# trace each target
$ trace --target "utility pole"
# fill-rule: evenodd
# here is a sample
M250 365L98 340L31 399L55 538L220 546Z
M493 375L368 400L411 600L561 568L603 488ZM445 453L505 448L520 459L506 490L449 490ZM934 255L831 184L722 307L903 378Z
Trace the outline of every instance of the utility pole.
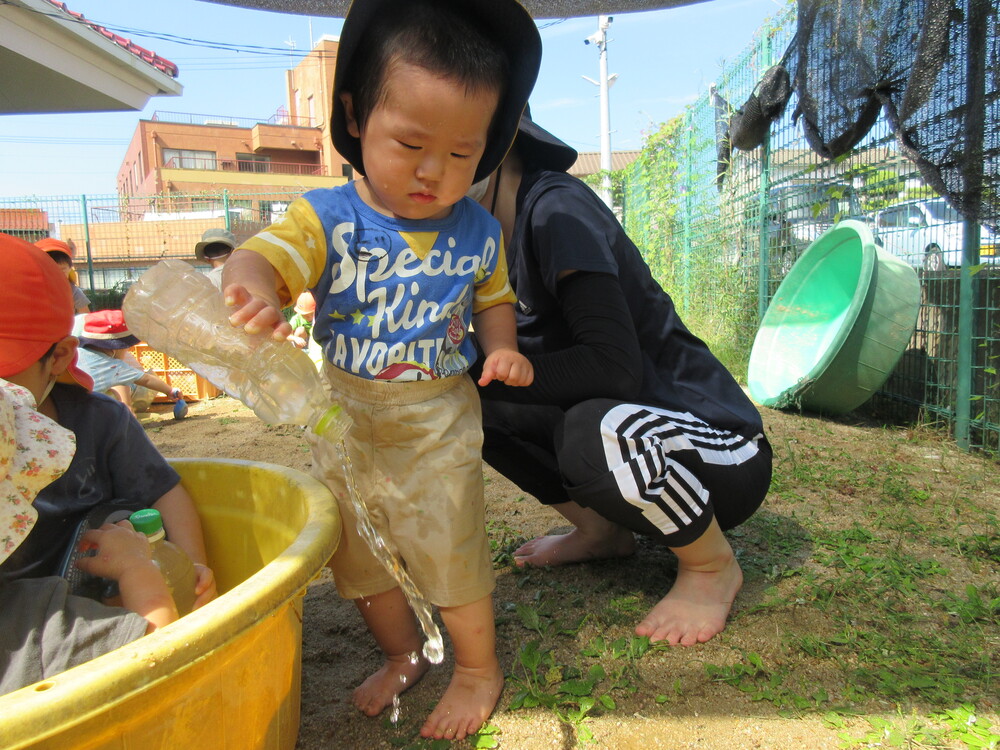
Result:
M613 16L599 15L599 31L584 40L585 44L595 44L599 52L599 81L595 81L586 76L582 76L586 80L599 86L600 96L600 125L601 159L602 181L600 194L602 199L609 208L613 206L610 175L611 168L610 119L609 89L618 75L608 76L607 47L607 30L613 20Z

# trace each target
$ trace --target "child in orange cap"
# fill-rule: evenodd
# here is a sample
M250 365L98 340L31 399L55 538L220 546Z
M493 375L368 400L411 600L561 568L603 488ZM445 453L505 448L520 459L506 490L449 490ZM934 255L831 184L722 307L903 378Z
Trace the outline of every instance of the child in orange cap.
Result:
M75 249L73 245L54 238L49 237L36 242L35 246L43 250L53 259L63 272L69 281L73 298L75 313L82 314L90 312L90 301L84 291L79 287L77 274L73 267Z
M318 369L322 371L323 361L323 350L312 335L316 306L315 297L307 290L298 296L294 309L294 313L289 319L289 324L292 328L292 334L288 336L288 341L300 349L304 349Z
M87 598L70 595L68 581L59 577L27 579L0 584L0 695L53 675L115 649L177 619L177 610L162 574L152 559L149 540L125 522L88 531L82 542L96 554L79 559L78 567L89 574L117 581L124 608L111 608ZM65 472L75 453L74 435L34 409L34 396L27 390L0 378L0 562L5 561L29 534L38 515L31 504L38 492Z
M288 339L298 348L306 348L309 342L315 313L315 300L312 294L307 290L300 294L293 309L294 313L288 322L292 329L292 333Z
M160 511L169 538L189 554L199 571L197 606L215 596L214 576L208 566L200 522L192 500L174 470L159 453L128 409L113 399L91 392L92 379L77 366L77 340L71 334L73 313L71 293L59 269L39 248L0 232L0 278L5 279L5 292L0 298L0 378L28 389L36 400L38 411L74 433L77 441L77 453L65 474L40 492L34 503L39 517L29 536L0 566L0 581L54 575L78 525L95 508L108 503L129 511L152 507Z

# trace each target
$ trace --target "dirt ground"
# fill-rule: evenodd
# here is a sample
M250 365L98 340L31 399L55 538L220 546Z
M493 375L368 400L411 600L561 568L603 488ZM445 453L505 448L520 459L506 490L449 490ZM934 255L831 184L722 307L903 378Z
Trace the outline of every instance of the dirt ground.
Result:
M609 663L626 667L612 705L592 711L584 725L593 735L590 748L839 748L845 731L859 737L872 729L868 722L840 713L843 726L835 727L822 710L789 712L764 699L709 677L705 665L732 665L751 652L825 694L845 696L844 672L789 652L786 639L789 633L822 632L830 624L812 607L758 608L783 580L779 570L810 565L809 550L791 549L785 560L759 533L737 533L730 536L747 578L726 632L699 647L654 650L633 661L621 656ZM581 655L595 638L629 638L640 617L665 592L673 576L672 555L641 541L637 554L625 560L590 563L524 573L510 568L508 553L522 540L565 527L559 518L487 467L485 472L489 528L498 563L495 602L501 663L509 678L492 720L497 746L511 750L586 747L576 725L560 722L552 710L540 707L509 710L522 684L516 677L524 672L519 649L540 635L526 626L525 612L540 612L543 623L584 623L560 639L559 661L588 669ZM914 430L881 428L764 410L766 428L776 454L774 491L758 514L763 528L782 529L786 539L806 517L841 527L880 499L878 493L838 469L838 461L868 468L877 477L881 465L907 466L909 486L923 487L931 497L961 495L970 502L999 510L1000 463L961 453L946 441ZM419 739L417 730L447 683L452 666L448 658L402 697L400 722L362 716L350 703L351 690L380 665L379 654L352 604L340 600L330 579L322 575L308 587L304 602L301 727L297 749L474 747L472 743L430 743ZM266 426L235 400L224 397L191 404L189 418L174 422L164 406L140 416L151 438L165 455L237 458L278 464L309 472L311 454L295 428ZM897 715L897 702L889 699L862 707L865 714ZM981 581L995 587L1000 577L996 566L987 565ZM997 731L997 703L978 706L990 712ZM933 709L914 703L909 708L926 716ZM999 648L995 631L991 648Z

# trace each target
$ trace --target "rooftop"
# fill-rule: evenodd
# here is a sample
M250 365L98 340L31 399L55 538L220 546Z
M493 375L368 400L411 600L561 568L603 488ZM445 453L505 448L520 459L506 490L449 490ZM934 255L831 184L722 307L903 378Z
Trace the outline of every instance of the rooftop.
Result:
M96 23L88 20L83 14L69 9L65 2L60 2L56 0L48 0L49 3L84 24L138 58L165 74L173 78L178 78L178 68L176 64L134 43L129 39L121 36Z
M599 173L601 169L601 154L597 152L580 152L576 161L568 170L569 174L576 176L582 176ZM611 151L611 171L617 171L624 168L633 162L641 154L641 150Z

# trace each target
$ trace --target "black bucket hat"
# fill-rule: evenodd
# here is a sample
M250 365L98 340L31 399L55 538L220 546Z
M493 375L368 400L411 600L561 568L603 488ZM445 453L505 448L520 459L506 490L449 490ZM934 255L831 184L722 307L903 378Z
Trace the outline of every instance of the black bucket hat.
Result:
M568 171L578 158L578 152L570 146L536 124L531 118L530 109L526 107L520 119L516 140L516 147L524 162L531 166L557 171Z
M441 0L461 12L471 14L493 37L508 58L510 74L506 95L499 104L495 125L476 172L474 181L479 181L493 172L502 161L511 147L521 116L535 82L541 62L542 46L538 30L526 9L516 0ZM347 73L366 29L386 13L385 7L395 0L353 0L347 14L340 37L333 91L331 130L334 147L360 174L365 173L359 139L352 137L347 130L346 114L340 96Z

